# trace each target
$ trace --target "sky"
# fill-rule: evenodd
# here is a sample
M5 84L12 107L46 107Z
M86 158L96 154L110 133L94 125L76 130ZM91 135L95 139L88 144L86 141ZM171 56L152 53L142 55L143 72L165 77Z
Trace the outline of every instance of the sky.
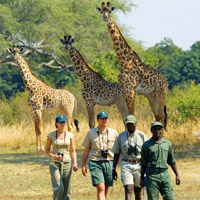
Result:
M200 40L200 0L135 0L132 2L138 6L131 9L133 10L125 15L121 12L118 11L117 14L120 24L123 25L124 24L129 29L130 37L137 41L142 41L142 43L145 47L149 47L153 46L157 43L161 42L164 37L171 38L174 44L184 50L189 50L191 45Z

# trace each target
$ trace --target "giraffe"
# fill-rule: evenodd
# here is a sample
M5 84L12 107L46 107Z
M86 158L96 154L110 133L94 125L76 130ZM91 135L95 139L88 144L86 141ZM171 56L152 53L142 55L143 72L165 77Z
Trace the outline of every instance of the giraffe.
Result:
M37 147L37 151L44 151L44 147L43 147L41 135L42 135L42 111L50 112L59 111L67 116L67 122L68 130L71 131L74 126L72 120L73 110L75 110L76 117L74 121L77 131L79 131L77 116L77 103L75 98L69 91L65 90L55 89L50 87L36 77L33 73L31 69L25 60L20 54L23 48L14 47L13 49L9 48L8 51L13 54L14 58L17 62L19 68L25 85L30 94L28 101L29 105L32 109L32 114L35 126L36 140Z
M167 115L166 110L165 101L167 94L168 88L168 84L165 78L159 71L144 64L134 50L132 50L121 33L119 29L113 20L110 14L115 8L114 7L110 8L110 3L105 4L103 1L100 9L98 6L97 9L103 15L103 19L106 23L111 36L118 59L120 66L120 72L118 77L118 81L124 97L127 103L130 114L134 115L135 109L135 102L136 94L143 95L147 98L154 115L156 121L159 121L163 123L166 130Z
M82 56L76 48L71 45L74 41L71 36L64 36L64 39L61 39L66 51L69 52L70 56L72 59L76 72L80 79L82 83L82 95L85 102L88 114L89 122L89 126L90 128L94 128L95 124L94 115L94 107L96 104L100 105L109 106L113 104L116 104L118 110L122 117L123 121L124 121L127 115L129 114L127 105L123 97L119 84L106 81L100 74L92 70L88 65Z

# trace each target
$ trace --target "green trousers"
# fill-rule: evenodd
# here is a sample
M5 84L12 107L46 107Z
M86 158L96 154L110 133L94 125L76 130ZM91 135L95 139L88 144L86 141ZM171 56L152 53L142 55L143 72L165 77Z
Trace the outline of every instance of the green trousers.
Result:
M70 193L71 185L72 166L72 163L70 162L63 162L65 163L60 162L56 162L52 161L50 164L49 168L50 170L51 179L53 191L53 200L70 200L70 199L71 191Z
M174 198L173 190L171 180L170 173L169 175L168 169L161 169L151 168L147 176L146 180L147 192L148 200L159 200L159 192L160 192L164 200L173 200Z

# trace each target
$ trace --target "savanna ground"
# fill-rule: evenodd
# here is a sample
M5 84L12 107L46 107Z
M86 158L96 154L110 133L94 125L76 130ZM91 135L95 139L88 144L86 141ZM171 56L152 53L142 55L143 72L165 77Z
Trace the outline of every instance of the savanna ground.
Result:
M52 199L52 190L48 166L49 162L49 157L42 153L38 154L36 151L34 127L32 122L25 120L17 124L9 124L1 126L0 135L0 199L5 200L21 200L25 199L40 200L48 200ZM199 121L187 121L186 123L178 124L169 119L168 126L168 132L163 136L172 141L174 148L175 155L177 160L177 164L181 179L181 186L175 186L175 177L170 168L170 171L174 187L175 200L200 200L200 175L199 171L200 161L200 142L194 132L200 130L200 125ZM80 167L77 173L73 173L72 186L72 199L77 200L91 200L96 199L96 188L91 186L91 181L89 171L87 176L83 178ZM80 132L75 134L77 153L78 151L78 161L79 167L81 166L82 153L83 151L81 144L88 130L88 125L84 116L79 116L80 126ZM119 179L109 191L109 200L119 200L124 199L124 192L120 178L120 170L118 166ZM146 133L150 138L151 134L149 128L153 118L152 114L147 116L149 117L144 118L144 110L143 113L137 113L138 124L137 128ZM113 110L107 110L110 114L110 119L109 126L114 128L119 132L123 131L124 128L119 114L111 108ZM43 136L44 146L45 144L47 134L55 128L53 117L49 120L43 120L44 132Z

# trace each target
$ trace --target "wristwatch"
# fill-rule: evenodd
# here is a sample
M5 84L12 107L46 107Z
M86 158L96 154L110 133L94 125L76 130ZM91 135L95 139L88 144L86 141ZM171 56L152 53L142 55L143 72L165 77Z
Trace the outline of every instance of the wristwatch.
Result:
M113 166L112 169L112 170L116 170Z

